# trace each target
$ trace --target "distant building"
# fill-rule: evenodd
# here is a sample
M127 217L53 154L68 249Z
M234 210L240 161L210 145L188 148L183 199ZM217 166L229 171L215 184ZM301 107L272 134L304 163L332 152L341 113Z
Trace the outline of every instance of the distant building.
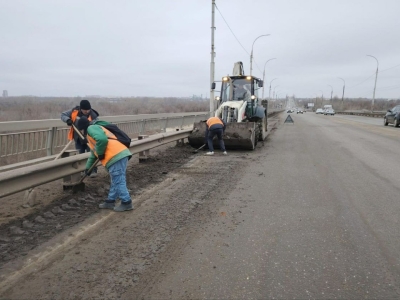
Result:
M192 100L203 100L202 93L200 96L196 95L194 95L192 96Z
M2 93L3 97L8 97L8 91L7 90L3 90L3 95Z
M107 100L111 103L115 103L124 102L125 100L126 99L116 98L111 98Z

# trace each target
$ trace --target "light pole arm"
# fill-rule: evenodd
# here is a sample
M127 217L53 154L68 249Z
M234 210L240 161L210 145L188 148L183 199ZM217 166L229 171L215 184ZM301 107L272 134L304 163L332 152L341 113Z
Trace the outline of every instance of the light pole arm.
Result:
M377 70L379 66L379 62L377 58L371 55L366 55L375 59L377 63Z
M264 95L265 79L265 72L266 64L270 61L275 59L277 58L274 58L267 60L265 64L264 63L263 76L263 84L262 95L262 99L264 99Z
M266 35L261 35L256 38L253 42L251 51L250 60L250 76L252 76L252 66L253 54L253 50L254 44L256 41L257 40L262 37L264 36L268 36L271 34L264 34Z

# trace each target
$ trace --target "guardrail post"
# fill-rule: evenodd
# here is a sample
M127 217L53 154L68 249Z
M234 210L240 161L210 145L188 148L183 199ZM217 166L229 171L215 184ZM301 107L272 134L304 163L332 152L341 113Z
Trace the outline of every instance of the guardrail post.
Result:
M164 132L168 131L167 130L168 122L168 117L166 117L164 126L163 131Z
M77 182L80 180L81 176L80 172L67 176L63 177L63 190L66 190L71 182ZM76 155L78 154L78 151L76 150L67 150L61 155L60 159Z
M55 127L51 127L48 132L46 144L47 156L49 156L53 155L53 141L54 141L57 130L57 128Z
M139 162L145 162L148 158L148 157L150 154L150 150L147 150L139 152ZM138 140L141 140L150 137L147 135L139 135L138 138Z
M146 120L142 120L141 128L140 129L139 133L140 135L144 133L145 131L145 126Z
M179 146L180 145L180 141L182 140L176 140L176 146ZM179 131L181 130L178 128L176 128L177 133Z
M180 139L176 141L176 146L183 146L184 144L184 138ZM177 132L181 130L179 128L178 127L176 130Z

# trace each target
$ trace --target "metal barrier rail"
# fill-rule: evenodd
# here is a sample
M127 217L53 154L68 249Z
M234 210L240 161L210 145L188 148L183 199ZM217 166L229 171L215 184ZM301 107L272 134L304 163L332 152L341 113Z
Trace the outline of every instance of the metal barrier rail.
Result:
M49 182L74 174L84 170L86 161L90 154L86 153L69 157L54 161L55 155L40 158L6 166L0 168L0 198ZM142 129L149 128L152 130L166 130L169 126L182 128L188 124L193 126L193 123L208 118L209 113L204 113L194 114L192 113L178 118L174 117L168 117L161 119L143 119L139 120ZM155 134L146 139L140 140L133 140L129 150L134 154L174 141L188 137L192 129L188 129L175 132ZM118 117L107 117L108 121L116 123L116 119L122 121L119 125L124 131L131 132L136 128L136 122L129 119L133 116L120 116ZM283 110L272 110L267 113L269 117ZM54 125L50 122L61 122L57 120L47 120L51 123L48 125ZM32 121L37 124L44 122L42 121ZM22 126L29 126L25 121ZM34 127L39 125L30 125Z
M32 159L45 156L51 156L56 152L56 148L64 147L68 143L67 136L70 129L67 125L60 120L49 119L51 120L36 120L26 121L0 122L0 158L6 158L13 157L19 161ZM192 112L190 113L181 113L155 114L124 116L113 116L103 117L100 119L116 124L131 137L146 133L166 132L168 128L177 128L181 129L194 123L208 118L209 112ZM20 159L23 154L27 158Z
M32 165L21 168L10 170L0 173L0 198L44 184L85 170L86 162L91 153L86 153L57 160ZM178 140L186 138L190 135L191 129L175 132L165 133L153 135L148 138L132 142L129 149L132 154L136 154L143 151L147 150Z
M346 111L342 112L338 111L340 112L336 112L337 114L352 115L362 116L375 117L380 118L385 116L386 112L378 111L374 112L370 112L354 111Z

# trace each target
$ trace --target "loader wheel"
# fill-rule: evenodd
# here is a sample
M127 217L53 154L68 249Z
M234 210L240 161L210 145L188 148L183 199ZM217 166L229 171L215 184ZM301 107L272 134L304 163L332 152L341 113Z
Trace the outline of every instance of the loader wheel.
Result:
M266 137L267 124L266 126L267 121L266 117L259 122L260 132L258 138L259 136L258 140L260 141L264 141Z
M255 129L254 144L254 148L253 148L254 150L256 146L259 139L260 139L260 135L262 134L260 126L261 123L257 123L257 125Z

